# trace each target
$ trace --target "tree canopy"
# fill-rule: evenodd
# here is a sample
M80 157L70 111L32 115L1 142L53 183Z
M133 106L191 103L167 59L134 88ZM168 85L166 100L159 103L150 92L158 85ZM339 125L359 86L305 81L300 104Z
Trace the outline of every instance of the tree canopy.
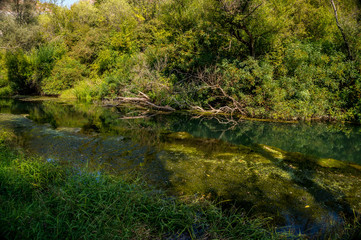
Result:
M169 105L175 108L193 108L218 112L240 113L248 116L287 119L308 119L312 118L348 120L359 120L361 108L361 59L360 2L356 0L335 1L331 0L173 0L113 0L81 1L68 8L49 3L43 3L33 0L7 0L0 4L0 42L0 95L29 94L44 94L59 95L87 100L121 97L135 97L141 92L149 97L156 104Z

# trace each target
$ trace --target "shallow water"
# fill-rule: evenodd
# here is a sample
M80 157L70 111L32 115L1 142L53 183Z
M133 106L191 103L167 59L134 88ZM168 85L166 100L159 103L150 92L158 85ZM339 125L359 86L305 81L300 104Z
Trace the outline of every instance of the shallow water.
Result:
M311 235L334 230L341 226L345 217L361 212L361 161L361 127L352 125L308 124L293 124L243 121L236 124L223 124L224 119L193 117L188 114L154 114L145 110L130 107L114 108L104 108L92 105L51 100L41 101L0 100L0 127L14 132L17 136L18 144L31 152L42 155L49 161L56 161L81 167L85 165L97 172L107 171L116 174L135 172L144 176L148 181L177 195L197 195L201 198L228 200L256 215L272 216L281 229L305 233Z

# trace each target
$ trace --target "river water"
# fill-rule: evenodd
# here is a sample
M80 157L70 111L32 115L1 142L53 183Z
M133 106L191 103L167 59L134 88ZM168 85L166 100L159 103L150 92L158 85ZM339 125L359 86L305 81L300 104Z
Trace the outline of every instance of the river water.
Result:
M105 171L114 174L140 174L150 183L166 190L171 194L182 196L195 196L229 202L255 215L270 216L279 227L280 231L293 231L315 236L336 230L344 224L345 220L361 212L361 127L356 125L313 123L278 123L255 121L242 121L234 122L224 118L194 116L186 113L158 114L130 106L106 108L90 104L67 102L51 99L35 101L6 100L2 99L0 103L0 127L15 133L19 145L31 153L43 156L48 161L57 161L80 169L85 166L100 175Z

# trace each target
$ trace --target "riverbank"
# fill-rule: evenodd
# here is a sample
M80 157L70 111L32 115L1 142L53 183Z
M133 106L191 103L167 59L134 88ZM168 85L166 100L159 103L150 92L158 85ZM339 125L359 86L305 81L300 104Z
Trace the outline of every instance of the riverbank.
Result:
M105 174L87 171L87 169L76 169L64 166L35 157L29 157L9 147L8 142L9 138L13 137L11 133L0 132L0 196L1 200L0 213L0 236L6 239L56 239L60 237L64 239L184 239L276 239L286 236L276 233L276 229L267 227L267 219L258 219L246 217L239 209L222 210L215 204L201 198L194 198L185 202L169 196L164 193L149 186L141 180L128 180L123 177L116 177Z

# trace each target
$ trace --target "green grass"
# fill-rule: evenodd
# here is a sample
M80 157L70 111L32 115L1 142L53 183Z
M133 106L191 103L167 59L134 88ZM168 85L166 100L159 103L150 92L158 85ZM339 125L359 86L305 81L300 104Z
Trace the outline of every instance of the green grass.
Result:
M237 211L225 211L207 202L195 201L186 203L165 194L149 186L141 180L127 180L109 175L90 172L84 169L76 169L45 161L39 158L27 157L9 148L2 138L0 134L0 237L7 239L169 239L264 239L280 238L274 232L266 227L266 220L256 219L250 219Z

